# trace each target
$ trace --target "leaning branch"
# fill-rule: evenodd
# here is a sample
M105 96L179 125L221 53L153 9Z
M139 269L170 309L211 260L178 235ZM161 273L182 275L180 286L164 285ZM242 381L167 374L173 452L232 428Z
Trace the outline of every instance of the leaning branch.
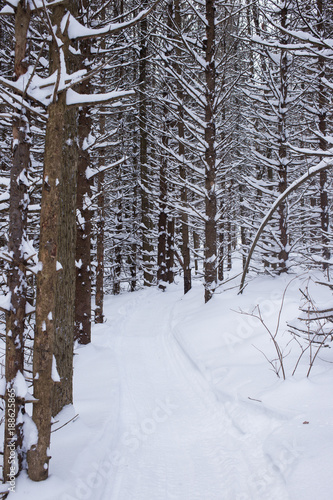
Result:
M323 159L318 165L309 169L308 172L303 175L297 180L292 183L276 200L273 204L268 212L262 221L251 246L249 252L244 268L241 281L239 294L243 292L246 275L248 271L249 266L252 256L260 237L268 222L269 222L276 210L288 196L291 193L308 180L313 177L320 172L326 169L333 167L333 160Z

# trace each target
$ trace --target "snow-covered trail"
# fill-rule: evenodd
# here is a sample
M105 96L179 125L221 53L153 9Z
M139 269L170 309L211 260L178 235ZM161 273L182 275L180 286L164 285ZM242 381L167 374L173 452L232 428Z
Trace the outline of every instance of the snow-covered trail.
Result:
M106 323L93 326L92 344L76 347L74 362L74 405L67 405L55 419L51 441L50 477L45 481L36 483L28 479L25 471L17 479L15 492L9 494L9 499L24 500L311 500L327 500L333 488L330 466L332 462L333 412L331 393L332 367L332 350L326 351L311 380L303 378L308 369L307 360L303 356L300 376L279 380L268 367L263 352L271 359L275 354L265 329L234 311L252 311L259 302L270 327L274 329L288 277L276 279L265 277L252 282L246 295L238 296L233 289L215 295L207 305L203 303L201 283L195 282L190 292L184 296L180 285L170 286L164 294L155 288L105 298ZM290 286L285 303L284 319L288 321L299 314L298 298ZM287 357L286 368L290 374L300 354L296 350ZM289 346L288 337L281 331L279 339Z
M172 333L174 325L173 312L176 303L174 293L166 294L157 302L155 293L144 292L137 296L120 311L122 319L117 321L113 349L119 372L119 415L116 426L112 431L118 438L111 441L105 430L103 446L99 451L98 469L107 471L104 482L94 490L94 498L102 500L236 500L283 499L287 498L279 473L271 474L269 488L261 488L259 483L260 471L267 468L263 454L255 450L247 435L238 430L222 404L216 400L214 393L207 382L178 344Z

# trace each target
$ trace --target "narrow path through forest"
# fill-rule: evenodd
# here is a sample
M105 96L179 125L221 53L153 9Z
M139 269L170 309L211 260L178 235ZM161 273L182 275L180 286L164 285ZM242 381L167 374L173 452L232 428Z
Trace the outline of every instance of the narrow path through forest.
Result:
M238 429L221 402L217 401L213 391L178 343L173 334L175 323L173 313L176 306L174 294L164 294L157 303L156 296L148 291L135 296L119 311L118 320L113 329L117 338L112 346L118 367L120 380L117 423L112 430L112 439L109 426L101 434L103 452L99 451L98 469L108 471L104 482L95 490L94 497L101 500L255 500L282 500L287 498L282 480L277 472L270 478L268 487L260 488L261 471L267 470L267 459L261 451L253 448L253 441Z

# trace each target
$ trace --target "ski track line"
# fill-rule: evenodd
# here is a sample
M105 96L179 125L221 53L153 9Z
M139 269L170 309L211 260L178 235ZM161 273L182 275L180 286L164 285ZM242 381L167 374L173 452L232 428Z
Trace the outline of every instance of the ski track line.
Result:
M213 389L174 334L177 328L173 319L173 311L177 304L173 295L162 295L158 306L149 298L153 295L148 291L132 301L120 312L122 316L116 323L116 338L113 345L120 378L119 401L119 416L116 423L115 438L107 436L97 456L100 470L110 461L110 455L114 453L115 459L105 480L94 492L95 500L286 500L287 496L278 474L269 478L268 488L258 489L258 479L267 459L261 453L252 449L253 443L237 426L222 404L218 402Z

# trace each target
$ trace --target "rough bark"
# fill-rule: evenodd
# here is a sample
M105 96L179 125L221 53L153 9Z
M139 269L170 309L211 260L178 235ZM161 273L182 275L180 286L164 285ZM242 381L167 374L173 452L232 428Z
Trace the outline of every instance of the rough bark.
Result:
M75 257L76 223L75 211L76 207L77 164L78 160L77 139L77 110L73 108L66 108L64 122L64 140L62 152L63 156L62 170L59 174L59 210L58 255L57 259L62 266L62 271L57 274L55 313L55 334L54 351L60 382L54 385L52 401L52 415L55 416L64 406L73 402L73 352L75 305Z
M205 205L206 209L205 214L205 250L204 257L205 303L210 300L214 291L217 279L217 270L216 266L217 248L216 211L217 211L216 198L216 140L215 107L216 85L215 77L216 73L214 55L215 57L215 0L206 0L206 19L207 23L206 28L205 53L206 64L205 75L206 79L205 132L205 141L207 145L205 152Z
M184 285L184 295L192 288L191 275L190 248L189 235L188 215L185 211L181 211L181 230L182 242L181 249L183 261ZM177 96L179 104L178 107L178 118L177 122L179 139L178 146L178 153L180 158L185 158L185 148L183 140L185 136L184 125L184 116L182 104L184 98L182 86L178 80L177 85ZM187 172L185 164L183 162L179 167L179 171L182 182L180 193L181 203L183 207L187 207L188 200L188 196L186 183L187 179ZM175 0L175 23L179 34L181 31L181 17L180 4L179 0ZM175 64L175 70L181 77L181 66L177 61ZM176 53L179 59L181 56L181 51L179 45L177 45Z
M288 108L287 100L288 96L288 85L287 81L289 69L288 68L288 55L287 51L281 50L280 57L280 97L278 123L279 162L278 171L278 191L281 195L287 188L287 171L288 169L286 124ZM287 206L287 202L283 202L278 206L279 226L279 239L280 247L278 272L281 273L288 271L287 262L289 254L288 247L288 237ZM286 29L287 23L287 18L288 12L287 7L281 8L281 26ZM283 35L281 42L283 45L289 41Z
M150 171L148 163L147 103L146 88L147 90L147 78L148 74L147 69L148 45L147 41L148 33L148 23L146 18L140 22L140 35L141 39L140 44L139 81L139 87L140 91L139 100L139 116L140 138L140 164L141 186L141 207L142 245L143 277L145 286L151 286L154 279L154 266L153 255L154 249L151 240L152 223L151 214L151 205L149 192L150 182ZM143 9L147 7L147 0L144 0L142 4Z
M6 345L5 374L6 384L5 403L6 407L5 414L3 478L4 482L9 480L11 466L10 461L10 445L14 444L18 461L18 469L22 470L25 459L25 452L23 448L23 416L25 412L24 401L15 393L14 386L16 376L21 373L23 377L24 363L24 348L25 314L27 287L25 265L28 256L24 254L23 245L26 239L27 215L29 201L27 176L30 160L29 115L23 108L13 117L13 159L10 177L9 225L8 236L8 252L13 257L8 266L7 283L11 299L10 304L10 309L6 314ZM30 9L23 0L17 6L15 17L15 59L14 63L16 79L26 73L27 67L25 62L27 42L27 36L30 20Z
M77 184L77 210L78 218L76 249L76 286L75 309L75 339L81 344L88 344L91 340L91 211L90 207L91 191L91 180L87 179L86 172L89 165L90 167L90 157L89 150L86 146L89 135L91 131L91 119L88 107L84 106L79 110L79 154ZM81 94L85 90L88 94L90 85L87 82L82 85Z
M64 373L71 374L73 329L71 311L65 310L65 320L61 322L59 315L65 305L62 299L73 301L73 283L69 282L67 276L60 277L72 257L74 242L70 211L76 194L70 192L70 186L64 186L65 181L75 186L75 175L66 169L74 165L68 161L73 158L66 144L69 127L66 103L66 94L62 91L49 106L46 132L40 224L40 239L39 256L40 268L37 277L36 318L33 361L34 395L37 400L33 407L33 420L38 430L38 442L29 449L27 456L29 478L35 481L47 479L49 460L48 450L50 443L53 386L52 373L53 356L56 351L59 361L58 371L62 371L61 362L64 361ZM65 59L68 54L69 39L58 29L66 9L62 4L54 8L52 16L52 24L57 27L57 36L63 43L61 50L55 43L51 43L50 58L50 72L59 69L62 49ZM61 393L62 401L71 400L71 375L64 378ZM68 263L59 263L60 258L69 259ZM62 289L62 286L71 287L71 291ZM61 202L66 203L62 208ZM60 336L56 342L56 335ZM64 339L65 345L61 345Z
M328 271L329 267L328 260L330 259L329 236L329 212L327 176L327 171L321 171L319 181L320 197L321 221L321 232L322 254L324 260L323 267L324 270ZM319 81L318 88L318 105L319 109L318 118L318 126L320 133L319 147L322 151L326 151L327 147L327 141L324 139L327 132L327 111L329 104L323 80L326 76L326 67L325 60L322 56L318 56L318 77ZM318 21L317 26L320 35L324 40L325 36L324 8L322 0L317 0L317 17Z
M167 191L168 193L166 176L167 172L167 156L163 150L160 160L159 179L159 208L158 231L158 242L157 277L158 285L160 289L165 290L166 286L168 269L167 271L167 229L168 219L166 209L167 211ZM163 129L162 142L165 148L168 146L167 128L167 109L165 105L163 107L163 123L162 127ZM164 92L164 99L167 98L166 92Z
M38 481L48 478L49 453L52 409L52 390L53 386L52 373L52 364L54 347L55 327L55 301L57 282L57 266L59 218L59 173L62 167L62 153L65 110L65 94L60 94L57 101L49 105L49 113L46 133L42 196L41 203L39 260L41 269L38 273L37 279L36 320L33 361L34 397L38 400L33 407L33 419L38 431L38 441L28 452L28 473L31 480Z
M104 246L105 224L105 207L104 184L105 175L104 172L100 172L97 179L97 189L98 193L97 208L97 221L96 228L97 232L96 237L96 257L97 261L96 272L95 311L95 323L103 323L104 319ZM104 136L106 129L106 119L103 106L101 108L99 118L99 131L101 136ZM106 152L105 148L101 148L99 152L98 164L100 169L105 165L106 157ZM105 70L102 70L100 75L101 79L101 92L105 92ZM106 49L105 39L101 39L101 51ZM105 9L103 9L100 16L103 22L105 19Z
M57 281L55 293L55 307L54 320L55 326L54 353L60 382L53 385L52 398L52 415L54 416L61 411L63 407L73 402L73 354L74 332L75 290L75 274L76 208L78 151L77 142L78 127L77 120L77 109L64 107L64 126L62 138L62 148L61 167L58 174L59 190L59 221L57 259L63 269L57 273ZM65 33L63 40L64 44L63 49L67 67L70 72L77 69L76 61L69 49L69 40ZM77 15L77 5L71 0L69 6L73 15ZM60 9L53 12L58 23L64 11ZM57 61L55 56L52 61Z
M168 220L167 229L167 249L166 264L167 272L166 276L167 278L167 282L170 284L174 282L174 261L175 253L174 249L175 229L175 220L176 219L172 218Z
M160 166L160 199L158 227L158 258L157 262L158 266L157 271L157 275L158 285L160 289L164 290L167 279L167 233L167 225L166 202L167 190L165 174L166 167L165 163L166 163L165 157L162 156Z
M103 307L104 301L104 239L105 221L104 217L105 213L104 202L105 202L104 193L104 174L102 171L98 176L98 211L96 243L97 249L96 283L96 294L95 301L96 305L95 312L95 323L103 323L104 319ZM100 153L100 161L103 162L104 156L102 150Z

